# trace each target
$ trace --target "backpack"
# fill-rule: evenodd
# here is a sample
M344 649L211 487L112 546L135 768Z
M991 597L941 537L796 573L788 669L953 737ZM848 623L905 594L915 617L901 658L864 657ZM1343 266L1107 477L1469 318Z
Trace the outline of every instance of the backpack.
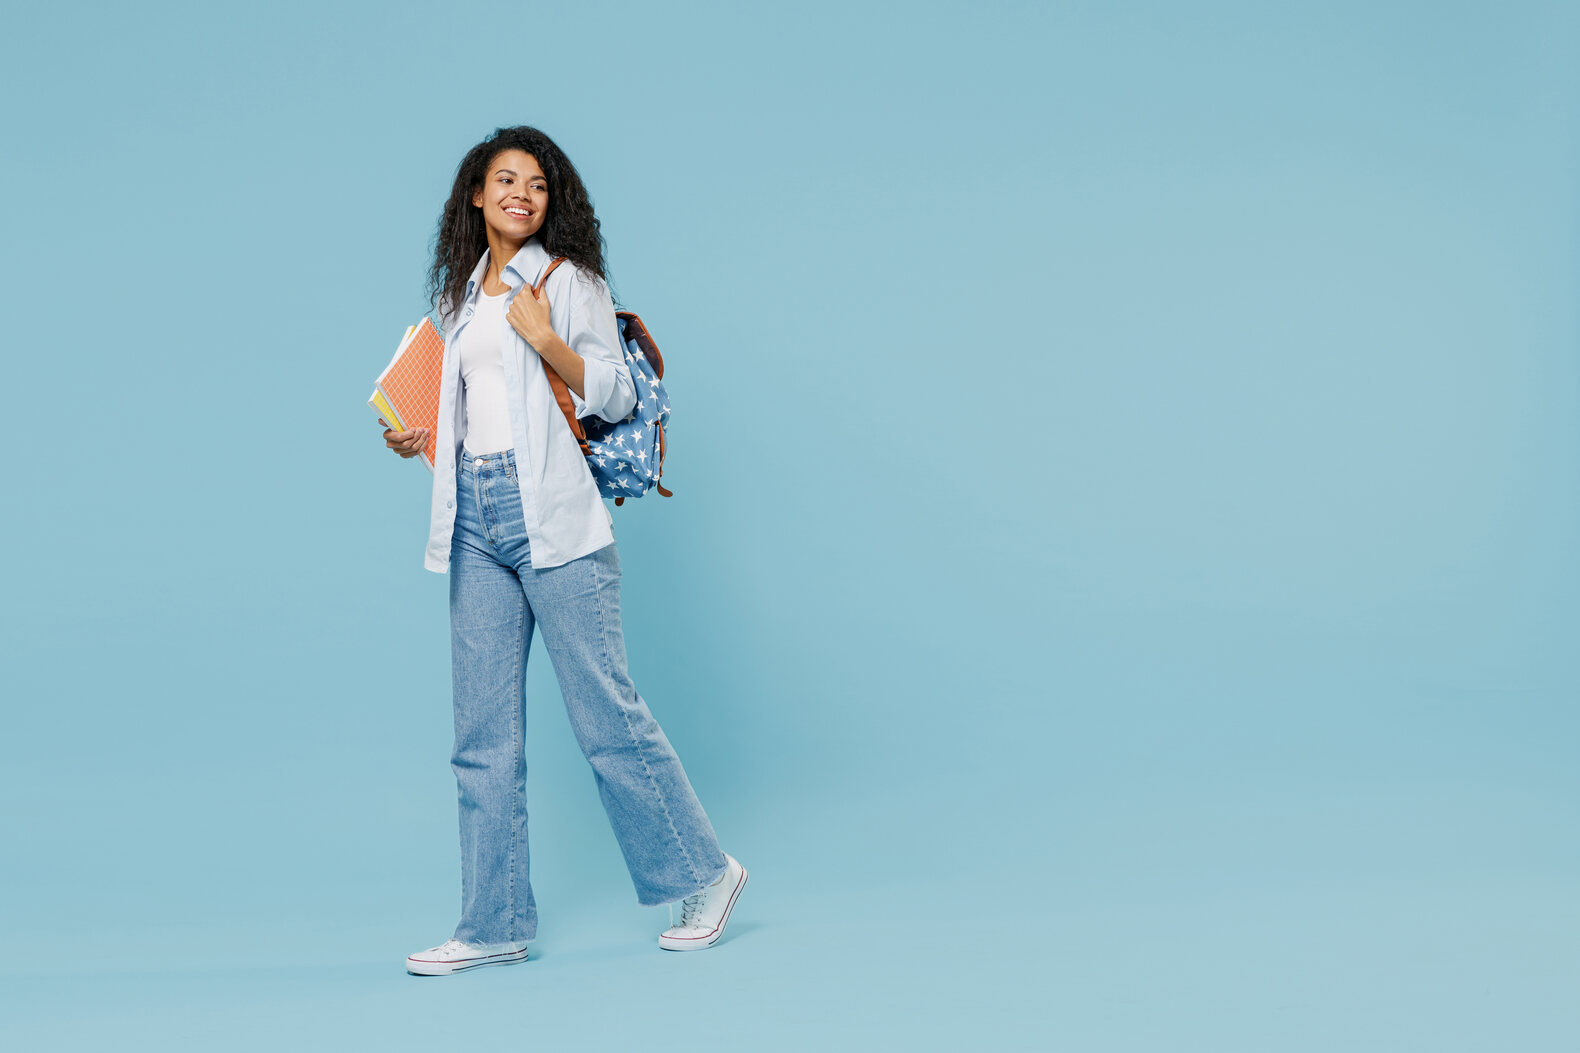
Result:
M637 395L637 403L624 419L611 423L595 415L577 419L569 389L557 372L544 360L543 365L557 401L585 457L601 496L614 497L617 507L628 497L640 497L653 487L665 498L673 495L660 481L666 450L664 427L670 416L669 399L661 383L664 370L662 356L643 322L634 312L618 311L616 315L624 355ZM557 257L551 263L532 292L536 297L552 272L566 257Z

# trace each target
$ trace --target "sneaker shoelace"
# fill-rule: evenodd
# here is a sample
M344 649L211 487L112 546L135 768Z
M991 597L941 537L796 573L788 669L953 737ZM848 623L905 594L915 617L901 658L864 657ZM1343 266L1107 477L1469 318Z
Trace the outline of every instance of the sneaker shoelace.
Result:
M707 897L707 888L687 897L681 901L682 909L682 915L679 927L684 928L689 928L698 924L698 916L704 901ZM671 927L675 927L673 908L675 904L669 903L669 908Z

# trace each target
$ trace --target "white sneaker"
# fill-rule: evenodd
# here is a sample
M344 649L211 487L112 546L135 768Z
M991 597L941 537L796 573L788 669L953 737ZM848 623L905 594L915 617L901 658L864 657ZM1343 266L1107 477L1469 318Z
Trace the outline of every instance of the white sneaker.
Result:
M747 871L738 861L726 853L727 870L716 882L681 901L682 915L679 923L672 925L657 938L661 948L672 950L690 950L708 948L720 938L738 897L747 880ZM670 916L673 923L673 903Z
M407 972L418 975L445 975L481 966L509 964L526 960L528 956L528 943L524 941L507 942L491 944L471 944L452 938L440 946L417 952L406 959Z

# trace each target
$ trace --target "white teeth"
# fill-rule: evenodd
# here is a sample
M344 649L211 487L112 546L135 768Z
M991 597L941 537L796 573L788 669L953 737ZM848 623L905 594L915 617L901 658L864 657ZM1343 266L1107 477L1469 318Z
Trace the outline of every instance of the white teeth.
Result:
M524 217L529 214L525 210L513 208L507 208L506 211L512 214L520 215Z

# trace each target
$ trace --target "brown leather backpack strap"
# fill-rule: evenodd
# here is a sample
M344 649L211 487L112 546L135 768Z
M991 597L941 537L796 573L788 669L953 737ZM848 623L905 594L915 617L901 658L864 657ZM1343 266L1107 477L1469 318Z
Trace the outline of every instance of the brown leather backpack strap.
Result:
M538 283L531 288L535 296L540 291L550 275L561 263L565 262L569 257L557 257L552 261L544 272Z
M583 454L588 454L590 449L584 428L576 416L574 404L568 386L555 370L540 356L545 373L550 383L557 402ZM550 263L537 284L532 287L532 294L535 298L546 283L550 274L568 258L563 256L556 258Z
M654 486L660 495L667 497L673 496L672 491L668 490L661 484L662 468L666 453L665 441L663 424L661 422L658 426L658 440L660 455L659 459L658 474L654 481Z
M542 364L558 404L583 454L589 453L590 449L584 427L576 416L575 409L568 386L555 370L544 360Z

